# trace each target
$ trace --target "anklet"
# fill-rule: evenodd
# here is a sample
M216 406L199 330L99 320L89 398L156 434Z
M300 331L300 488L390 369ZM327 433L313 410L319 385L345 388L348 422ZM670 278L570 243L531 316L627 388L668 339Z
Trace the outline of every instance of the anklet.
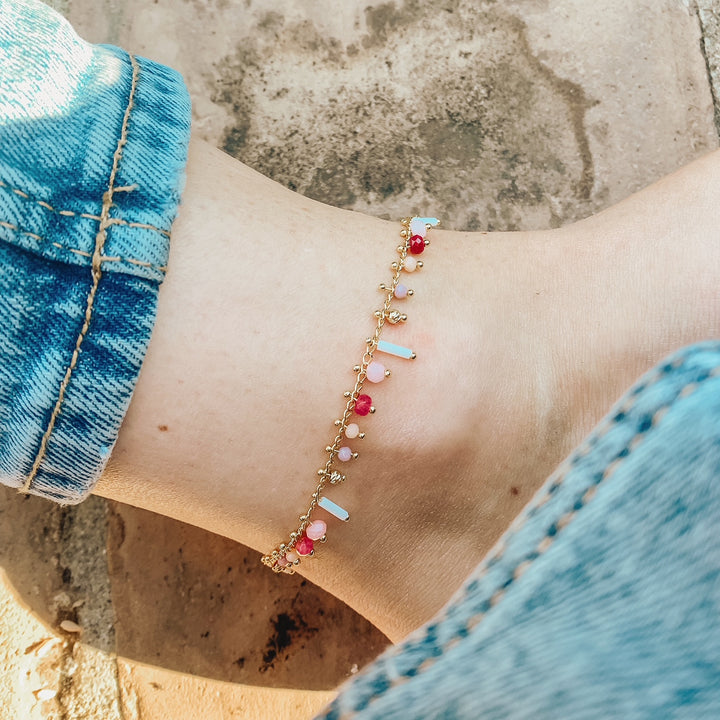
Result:
M314 556L315 542L326 542L327 523L322 519L312 519L314 512L318 507L341 521L349 520L349 513L329 499L324 493L327 485L334 485L345 481L346 476L335 468L335 460L345 463L358 456L343 440L365 437L357 423L351 421L353 414L362 417L375 412L370 396L362 392L365 380L377 384L391 374L374 356L376 351L410 360L416 357L412 350L380 339L381 332L386 322L395 325L406 321L408 316L391 306L394 299L402 300L414 293L400 282L402 272L411 273L424 265L415 256L421 254L429 243L426 238L427 230L440 224L436 218L413 217L402 220L402 244L396 249L401 259L392 263L393 277L389 284L380 284L379 289L386 295L383 307L374 313L377 322L373 336L366 339L366 348L360 363L353 368L356 378L354 389L344 393L346 404L342 417L334 422L338 431L332 443L325 448L328 458L324 466L317 471L320 479L312 495L307 512L299 518L299 525L286 542L281 544L262 558L262 562L276 572L292 574L302 558Z

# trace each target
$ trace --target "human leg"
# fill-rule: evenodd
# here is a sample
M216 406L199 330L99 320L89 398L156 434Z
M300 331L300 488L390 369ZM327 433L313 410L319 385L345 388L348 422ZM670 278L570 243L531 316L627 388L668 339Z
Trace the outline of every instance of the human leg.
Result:
M720 637L716 620L720 607L720 486L720 342L709 342L683 349L644 376L552 476L442 612L351 680L322 716L325 720L510 718L715 717L720 713Z
M300 566L305 576L342 598L396 640L434 615L483 557L553 469L632 381L674 348L718 334L720 318L717 290L719 157L717 152L594 218L553 232L496 234L436 232L407 308L409 320L392 338L413 346L419 357L411 366L391 365L393 376L377 393L378 412L367 421L359 458L333 498L351 511L352 521L341 527L331 525L320 556ZM377 286L386 276L400 226L318 204L284 189L207 146L192 145L184 207L175 228L169 275L161 291L158 322L133 400L107 471L96 488L97 493L194 523L267 552L293 528L311 492L333 420L338 416L378 300Z

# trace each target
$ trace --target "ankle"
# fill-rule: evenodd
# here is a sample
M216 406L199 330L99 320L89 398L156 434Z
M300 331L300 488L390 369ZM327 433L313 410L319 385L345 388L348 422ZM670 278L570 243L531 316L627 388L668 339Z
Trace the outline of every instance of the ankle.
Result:
M351 522L338 528L329 523L329 539L318 558L302 563L300 572L346 601L395 640L434 615L500 536L567 449L565 421L553 427L546 404L557 400L544 375L547 365L537 359L550 356L535 310L534 258L527 252L529 234L483 235L436 233L408 312L411 317L404 329L419 357L409 367L397 362L390 382L382 385L378 413L369 420L354 474L342 487L332 488L332 497L351 512Z

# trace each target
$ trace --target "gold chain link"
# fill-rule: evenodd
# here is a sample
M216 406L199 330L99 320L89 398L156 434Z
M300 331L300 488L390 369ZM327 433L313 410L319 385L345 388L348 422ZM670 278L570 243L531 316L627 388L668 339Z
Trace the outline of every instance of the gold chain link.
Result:
M367 368L372 361L379 342L381 333L387 319L396 289L400 281L402 270L410 247L410 226L411 218L404 218L401 222L403 229L400 234L404 241L398 248L399 260L392 263L393 276L390 285L380 289L386 290L384 303L381 310L377 312L377 322L373 335L366 340L366 348L356 374L355 386L349 393L343 414L339 421L338 431L331 445L326 448L328 458L323 468L317 470L320 479L313 493L306 514L299 516L299 523L295 531L291 533L287 542L282 543L270 553L262 557L262 562L277 572L294 574L294 565L298 564L299 560L284 566L279 565L278 561L293 549L310 523L310 517L313 511L317 507L320 496L333 472L333 464L338 452L344 434L367 375Z

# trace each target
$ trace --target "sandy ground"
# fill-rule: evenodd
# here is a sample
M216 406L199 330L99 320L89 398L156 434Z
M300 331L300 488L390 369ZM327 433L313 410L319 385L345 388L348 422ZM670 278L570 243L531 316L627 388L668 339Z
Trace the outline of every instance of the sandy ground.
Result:
M720 2L716 0L561 1L511 0L502 3L455 0L410 0L382 3L323 0L56 0L52 3L91 41L113 43L180 69L193 95L195 126L205 138L282 184L326 203L395 219L411 209L429 208L457 229L522 229L556 227L600 210L718 145L720 78ZM259 566L257 553L201 530L124 505L94 498L72 509L0 491L0 720L114 718L151 720L308 719L332 697L334 688L383 650L386 638L351 610L301 579L277 578Z

